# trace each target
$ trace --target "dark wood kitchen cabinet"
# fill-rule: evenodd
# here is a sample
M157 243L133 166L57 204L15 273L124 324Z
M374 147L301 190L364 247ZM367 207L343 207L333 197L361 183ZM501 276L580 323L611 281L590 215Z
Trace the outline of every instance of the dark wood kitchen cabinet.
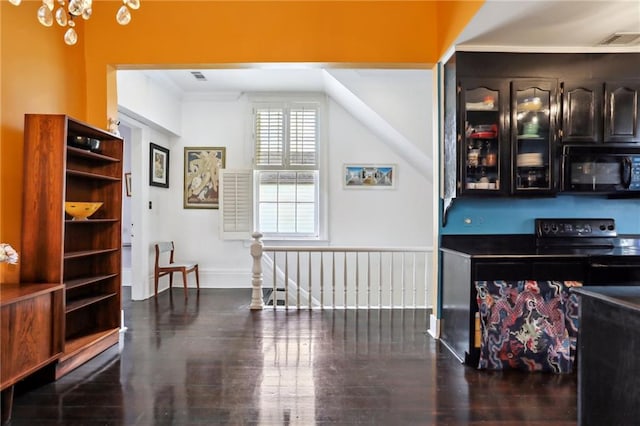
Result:
M64 115L42 114L27 114L25 118L24 149L24 184L22 229L21 282L44 282L64 284L64 317L61 325L64 337L63 351L56 364L55 377L60 377L118 342L121 313L121 251L122 161L123 141L120 137ZM66 201L76 202L87 201L104 203L88 220L74 220L64 212ZM99 153L69 145L66 141L78 136L100 139Z
M457 52L444 65L444 85L443 167L444 173L443 198L449 200L456 197L477 196L555 196L560 189L562 154L562 144L640 144L640 54L550 54L475 52Z
M640 80L630 80L628 81L614 81L606 82L604 86L605 93L604 124L604 143L640 143L640 122L639 118L640 106Z
M441 340L461 362L476 367L478 363L480 354L479 323L476 319L477 308L475 281L490 281L499 280L512 281L535 280L572 281L585 282L587 273L586 260L574 257L547 257L525 256L513 257L496 255L472 256L458 251L442 249L442 283Z
M640 142L640 124L638 115L640 110L640 80L612 81L594 80L572 81L563 81L561 90L562 124L560 132L561 141L565 144L596 143L635 143Z
M557 169L555 161L556 154L557 124L556 118L558 84L556 79L461 79L458 88L459 119L458 128L458 195L504 195L508 194L543 195L555 193L557 187Z
M603 117L602 112L604 100L603 83L599 81L587 80L582 81L566 81L562 83L561 91L562 107L562 120L560 136L563 143L597 143L601 138L603 123Z

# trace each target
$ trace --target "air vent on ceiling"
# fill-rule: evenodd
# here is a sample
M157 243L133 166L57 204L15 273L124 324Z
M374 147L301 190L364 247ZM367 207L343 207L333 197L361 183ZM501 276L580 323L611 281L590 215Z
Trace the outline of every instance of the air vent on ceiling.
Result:
M206 77L200 72L198 71L191 71L191 73L197 81L207 81Z
M640 40L640 32L616 32L609 36L598 44L602 45L629 45L634 44Z

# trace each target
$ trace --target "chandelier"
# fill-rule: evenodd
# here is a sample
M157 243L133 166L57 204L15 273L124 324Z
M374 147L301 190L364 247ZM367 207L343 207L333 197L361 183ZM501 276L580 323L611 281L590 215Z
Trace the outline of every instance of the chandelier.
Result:
M52 27L54 20L60 27L68 27L64 35L64 40L67 45L76 45L78 36L75 30L75 25L74 18L81 17L86 21L92 16L92 0L42 0L42 4L37 11L37 17L39 22L46 27ZM131 15L130 10L137 10L140 6L140 0L123 0L123 4L118 10L116 14L116 21L121 25L127 25L131 20ZM17 6L21 3L22 0L9 0L9 2ZM57 9L55 5L57 2Z

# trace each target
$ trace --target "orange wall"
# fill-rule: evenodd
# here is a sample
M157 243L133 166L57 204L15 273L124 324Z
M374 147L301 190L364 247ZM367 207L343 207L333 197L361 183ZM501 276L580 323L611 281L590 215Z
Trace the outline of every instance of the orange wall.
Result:
M441 57L453 44L463 29L473 17L484 3L484 1L443 1L438 3L438 15L439 57Z
M106 127L108 116L117 117L117 107L115 70L119 67L199 67L268 62L299 62L400 67L430 67L439 59L483 2L476 1L184 1L144 0L128 26L120 27L113 18L122 1L94 1L92 19L78 23L80 43L70 48L62 42L63 29L46 28L37 23L36 16L40 1L24 1L19 8L0 0L1 44L1 124L0 241L10 243L19 251L21 226L22 152L23 115L27 113L65 113L100 127ZM0 264L0 283L18 280L18 268Z
M54 33L59 28L46 28L36 22L38 3L26 2L18 8L5 1L0 0L1 45L0 54L1 125L0 134L0 242L9 243L19 251L21 230L21 199L23 163L23 127L25 113L67 113L73 116L82 117L86 115L84 89L86 85L83 44L70 49L62 41L62 32ZM0 282L17 282L19 274L19 265L0 264Z

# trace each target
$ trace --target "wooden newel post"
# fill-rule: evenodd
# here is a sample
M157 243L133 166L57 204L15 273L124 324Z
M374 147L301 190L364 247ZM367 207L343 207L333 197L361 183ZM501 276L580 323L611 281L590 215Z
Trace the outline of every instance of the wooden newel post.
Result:
M257 231L252 234L253 241L250 248L250 253L253 258L252 275L252 298L250 308L252 310L262 310L264 305L263 301L262 286L263 282L262 265L263 244L261 240L263 235Z

